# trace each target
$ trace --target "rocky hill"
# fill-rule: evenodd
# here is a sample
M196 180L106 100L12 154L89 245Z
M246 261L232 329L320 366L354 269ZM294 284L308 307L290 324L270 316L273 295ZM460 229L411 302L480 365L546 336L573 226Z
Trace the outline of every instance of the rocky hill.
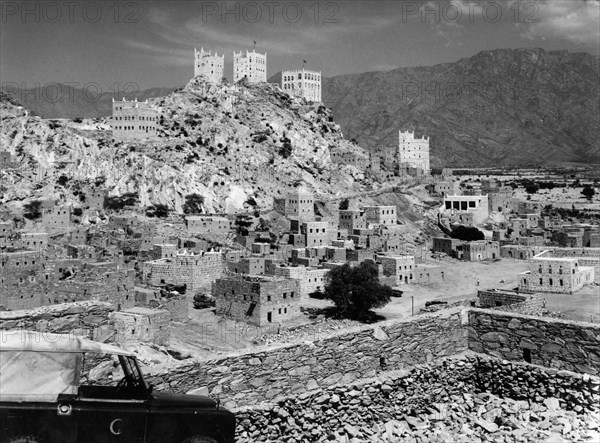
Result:
M34 199L53 197L68 201L77 200L81 190L103 186L114 196L137 191L141 206L163 203L180 212L186 194L197 193L205 196L205 211L210 212L233 212L271 206L273 197L281 196L294 187L301 185L318 194L329 195L361 190L366 183L362 174L353 167L339 167L331 162L329 149L335 147L364 154L361 148L345 140L327 108L295 99L269 85L210 88L198 77L181 90L151 101L161 108L159 137L155 140L126 143L112 141L107 118L79 122L47 120L32 114L3 95L0 103L1 119L0 144L11 153L18 167L4 171L2 183L2 203L12 206Z
M338 76L327 80L323 86L324 102L333 109L335 118L348 136L365 148L397 145L399 128L431 136L432 163L437 166L479 166L543 164L553 162L569 162L600 163L600 87L599 58L586 53L548 52L541 49L503 49L483 52L456 62L428 67L403 68L390 71Z
M539 49L502 49L480 53L456 62L427 67L402 68L387 72L371 72L323 79L323 98L347 136L366 148L397 144L399 129L408 129L431 136L432 162L433 166L523 166L565 162L600 163L600 81L599 58L586 53L550 52ZM28 109L46 118L105 117L111 114L112 91L90 100L83 90L59 84L51 86L45 94L33 91L7 91ZM135 93L138 100L169 95L175 88L155 88ZM280 80L280 74L271 77L270 82Z

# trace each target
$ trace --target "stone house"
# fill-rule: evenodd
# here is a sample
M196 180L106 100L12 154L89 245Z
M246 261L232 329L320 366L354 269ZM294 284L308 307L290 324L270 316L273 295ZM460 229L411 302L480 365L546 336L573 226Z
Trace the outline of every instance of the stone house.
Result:
M594 283L594 267L580 266L578 258L570 258L548 257L543 253L530 260L530 270L519 275L519 290L529 292L574 293L583 287Z
M171 320L171 315L169 311L165 310L158 310L142 307L133 307L112 314L116 331L116 342L121 343L126 343L130 342L137 343L152 343L157 345L164 346L168 344L170 336L168 326Z
M271 277L231 276L217 279L212 288L212 293L216 303L216 314L259 326L286 322L300 316L300 286L297 280L278 277Z
M397 207L395 206L372 206L363 208L365 212L368 225L376 226L380 226L397 225L397 213L396 215Z

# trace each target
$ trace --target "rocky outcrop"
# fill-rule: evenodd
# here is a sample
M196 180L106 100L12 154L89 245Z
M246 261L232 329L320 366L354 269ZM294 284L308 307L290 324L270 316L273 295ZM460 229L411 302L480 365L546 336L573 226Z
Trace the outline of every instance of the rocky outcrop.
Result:
M345 139L327 108L292 97L271 85L209 87L201 78L195 78L184 89L150 101L160 108L159 134L156 139L125 143L113 141L107 120L80 122L47 120L34 116L4 96L0 104L2 119L0 142L21 167L6 172L1 202L17 208L32 199L60 198L78 204L82 190L101 186L108 189L111 196L137 191L141 207L161 203L180 213L187 194L197 193L203 196L205 212L233 212L270 208L274 197L280 197L300 183L317 194L333 195L351 190L360 191L365 183L363 174L352 167L341 167L332 162L329 153L334 148L366 156L362 149ZM57 181L62 174L67 180Z

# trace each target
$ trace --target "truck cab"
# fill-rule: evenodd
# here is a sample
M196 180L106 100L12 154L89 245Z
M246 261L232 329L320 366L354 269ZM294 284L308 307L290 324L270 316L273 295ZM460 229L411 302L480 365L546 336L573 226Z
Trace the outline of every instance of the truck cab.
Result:
M25 331L0 331L0 443L233 443L235 438L235 416L209 397L192 395L156 392L146 383L134 354L115 346L91 341L79 336ZM82 373L84 355L95 354L96 361L103 358L117 358L124 377L114 385L90 385L81 382L85 379Z

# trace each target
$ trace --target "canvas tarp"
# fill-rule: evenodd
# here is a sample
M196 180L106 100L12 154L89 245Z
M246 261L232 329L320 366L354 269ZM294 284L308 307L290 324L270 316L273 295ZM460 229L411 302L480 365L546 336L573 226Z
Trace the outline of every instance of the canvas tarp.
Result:
M19 351L8 351L0 350L0 401L34 401L53 402L57 400L59 394L76 394L79 384L79 377L82 359L82 354L76 353L41 352Z

